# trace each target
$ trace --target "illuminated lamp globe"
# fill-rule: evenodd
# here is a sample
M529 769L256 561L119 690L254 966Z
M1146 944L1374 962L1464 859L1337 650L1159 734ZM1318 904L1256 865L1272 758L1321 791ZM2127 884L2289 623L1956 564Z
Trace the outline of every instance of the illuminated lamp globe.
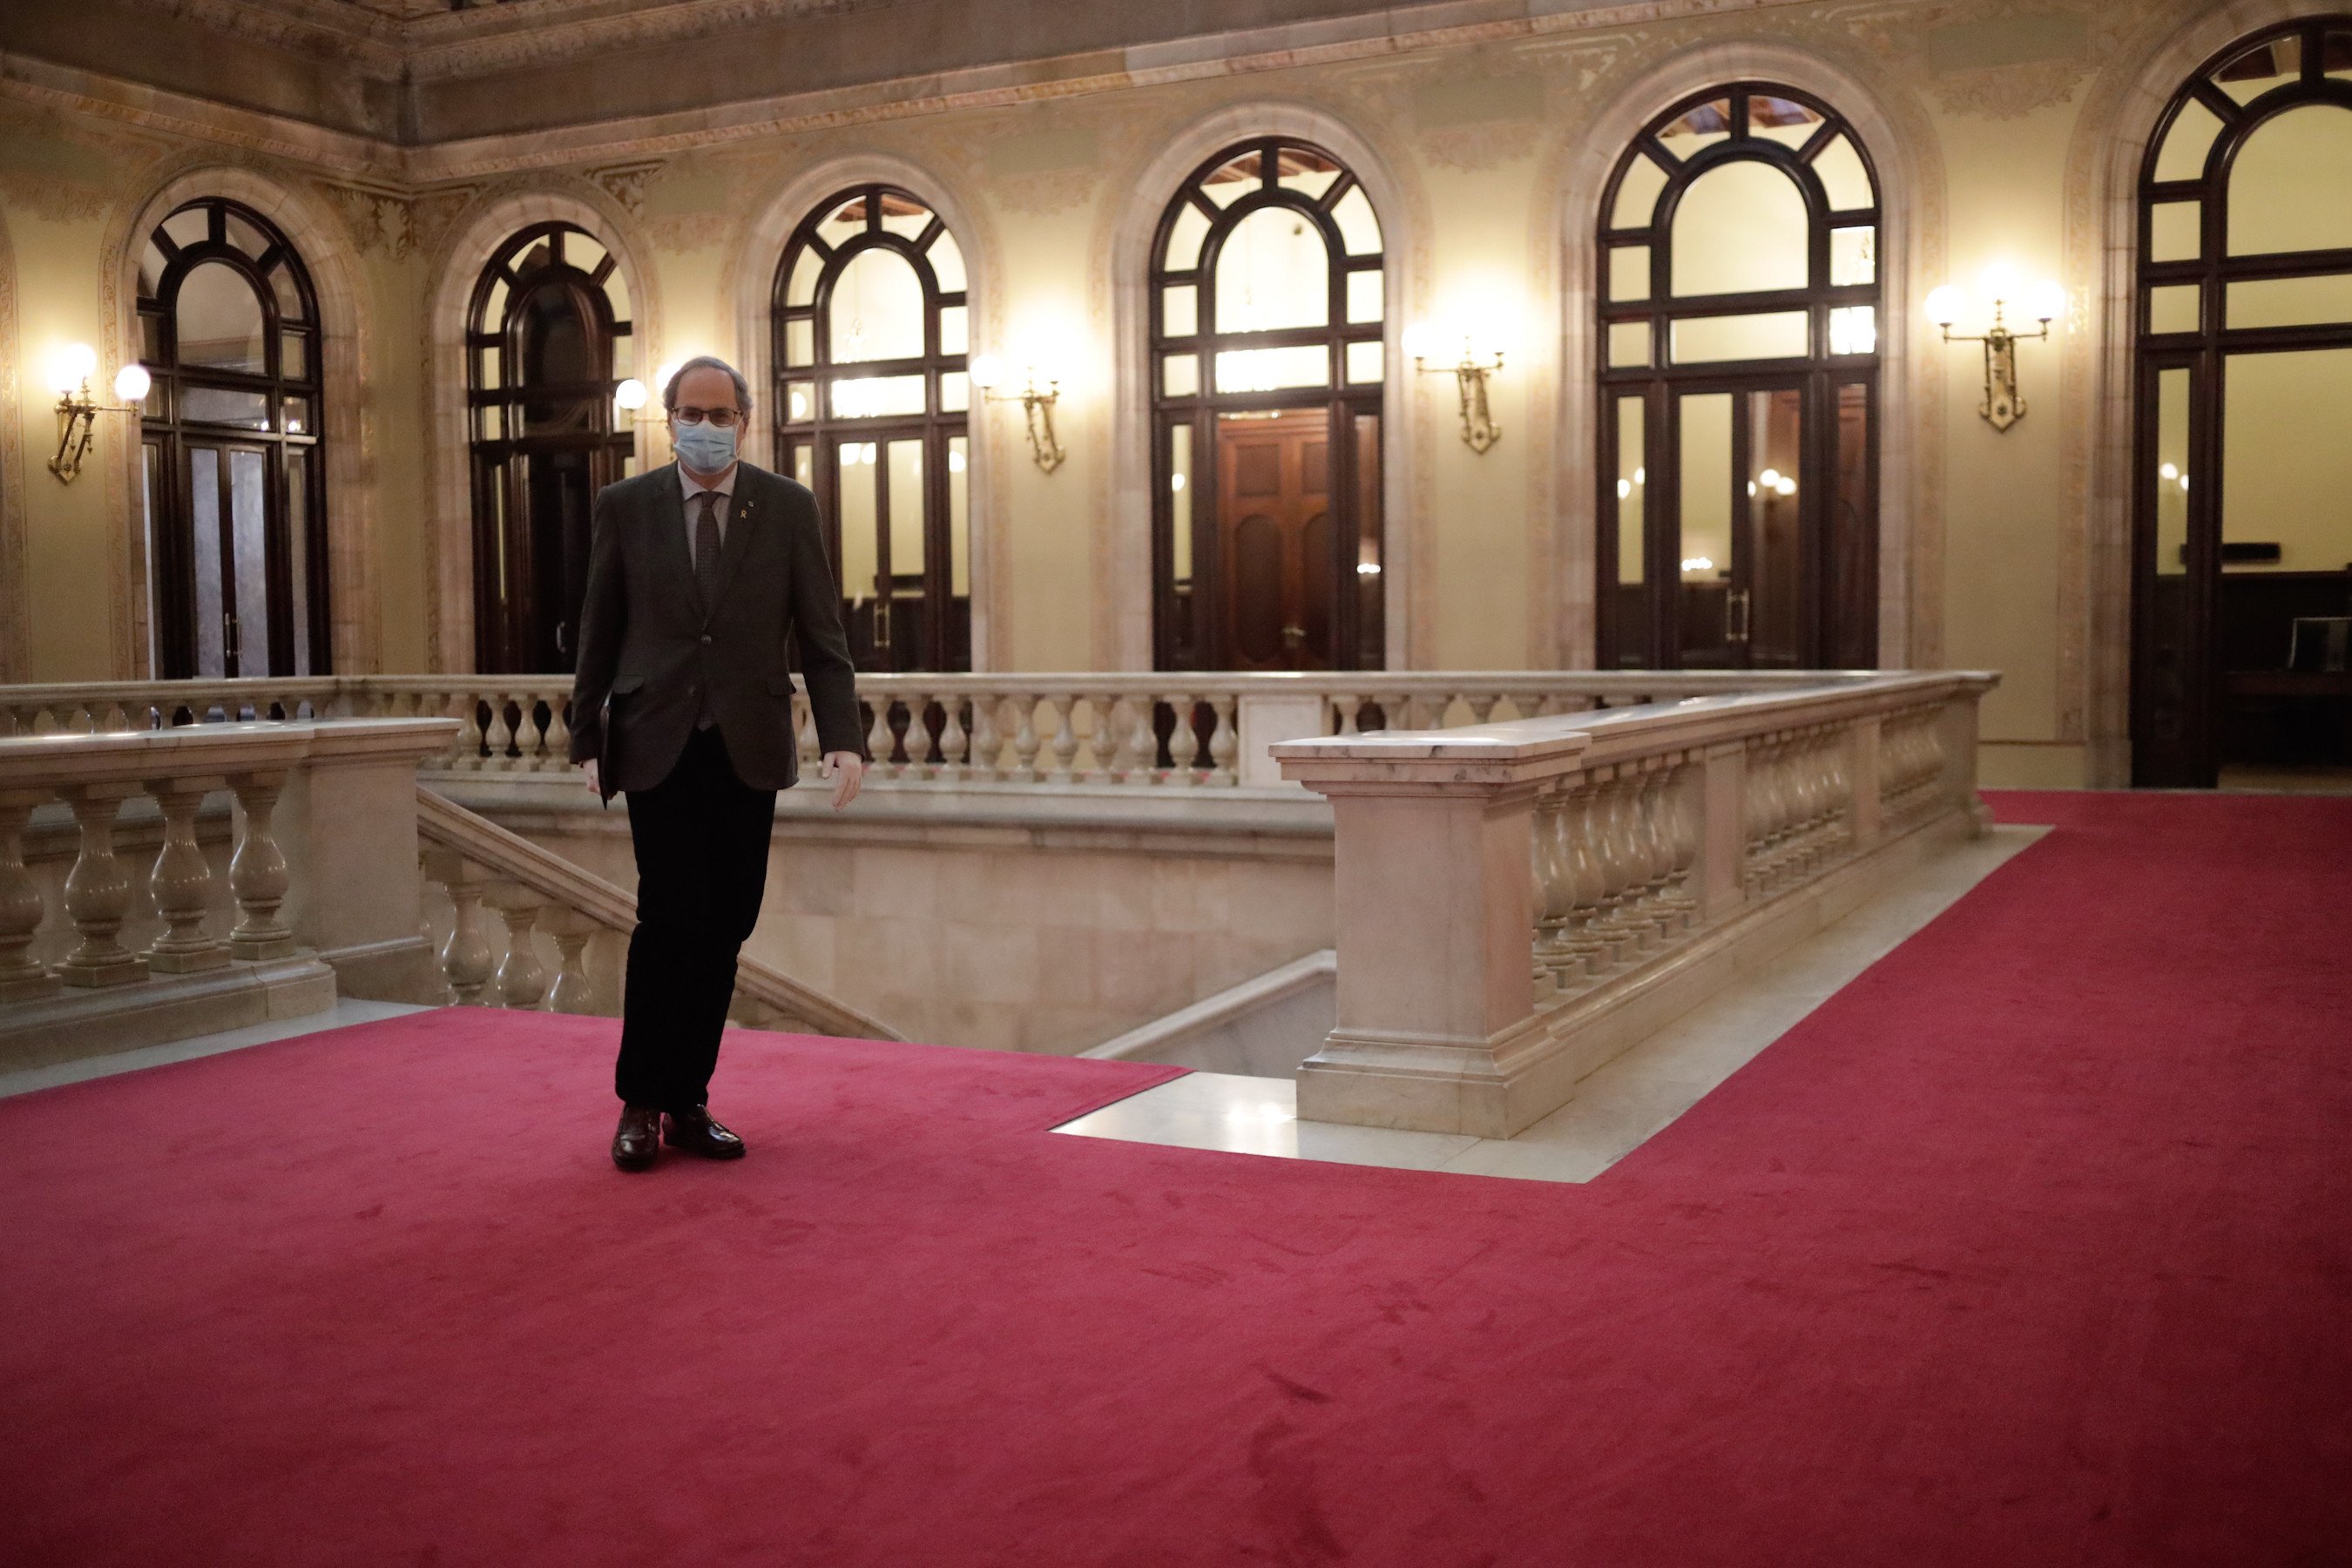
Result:
M615 405L625 412L634 413L643 408L648 400L648 390L644 381L632 377L622 380L615 388L614 397Z
M152 375L142 364L132 363L125 365L120 370L113 383L115 395L124 405L136 405L143 404L152 387Z

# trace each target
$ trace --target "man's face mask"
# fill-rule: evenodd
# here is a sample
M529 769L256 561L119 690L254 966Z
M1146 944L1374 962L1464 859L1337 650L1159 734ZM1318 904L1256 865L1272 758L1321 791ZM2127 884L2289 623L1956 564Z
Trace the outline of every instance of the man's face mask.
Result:
M736 459L738 430L731 426L722 428L705 420L693 423L677 422L673 430L673 444L678 455L689 468L701 472L713 473L722 470Z

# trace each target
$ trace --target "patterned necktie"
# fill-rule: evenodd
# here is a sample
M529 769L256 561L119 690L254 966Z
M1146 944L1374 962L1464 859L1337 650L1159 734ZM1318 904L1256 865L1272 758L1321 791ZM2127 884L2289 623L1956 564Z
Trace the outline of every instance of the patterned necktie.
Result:
M706 489L700 497L701 508L696 525L694 571L696 583L703 608L708 612L714 603L719 581L720 537L717 515L718 491Z

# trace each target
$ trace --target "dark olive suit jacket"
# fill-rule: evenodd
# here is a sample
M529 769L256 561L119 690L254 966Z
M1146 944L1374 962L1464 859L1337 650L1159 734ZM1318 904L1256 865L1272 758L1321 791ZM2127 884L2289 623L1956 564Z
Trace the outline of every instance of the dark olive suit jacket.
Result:
M744 463L738 465L713 603L704 604L693 571L684 500L675 463L609 486L596 499L571 720L572 761L598 760L604 795L658 786L676 764L707 701L739 777L753 788L789 788L796 777L798 752L786 647L795 644L823 752L864 753L863 731L835 582L824 553L814 495L792 479Z

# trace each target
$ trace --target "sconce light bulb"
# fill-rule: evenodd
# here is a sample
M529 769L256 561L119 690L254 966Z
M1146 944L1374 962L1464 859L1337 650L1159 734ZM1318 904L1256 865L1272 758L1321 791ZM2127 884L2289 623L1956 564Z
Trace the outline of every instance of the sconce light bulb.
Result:
M1632 493L1633 486L1630 480L1621 478L1616 484L1617 497L1622 500L1629 499Z
M114 392L118 401L126 405L142 405L152 387L152 376L143 365L134 362L122 367L114 380Z
M1171 473L1171 493L1183 491L1186 482L1186 476L1181 472Z
M1781 477L1775 468L1766 468L1759 476L1759 483L1769 488L1777 488Z
M1996 262L1987 268L1981 276L1979 287L1984 298L1996 306L2006 304L2017 298L2016 274L2012 267L2004 262Z
M1947 284L1931 290L1925 304L1928 319L1940 328L1949 328L1958 318L1962 302L1961 292L1956 286Z
M1773 488L1777 494L1784 498L1794 495L1797 487L1793 479L1784 476L1778 479Z
M620 382L614 392L614 403L623 411L632 413L643 408L648 399L648 391L644 382L631 376Z
M2027 291L2028 310L2033 319L2045 322L2064 316L2067 307L2067 293L2055 279L2042 279L2032 285Z
M1645 484L1646 477L1645 468L1637 467L1633 477L1633 483L1636 486L1642 486Z
M1003 363L995 354L983 353L971 360L969 368L970 379L972 384L984 392L993 389L1003 382Z
M89 375L94 373L97 362L95 351L85 343L69 343L58 350L51 359L50 376L52 389L61 395L69 395L85 384Z
M2159 468L2159 477L2165 480L2169 481L2179 479L2179 470L2176 464L2168 461L2161 464Z

